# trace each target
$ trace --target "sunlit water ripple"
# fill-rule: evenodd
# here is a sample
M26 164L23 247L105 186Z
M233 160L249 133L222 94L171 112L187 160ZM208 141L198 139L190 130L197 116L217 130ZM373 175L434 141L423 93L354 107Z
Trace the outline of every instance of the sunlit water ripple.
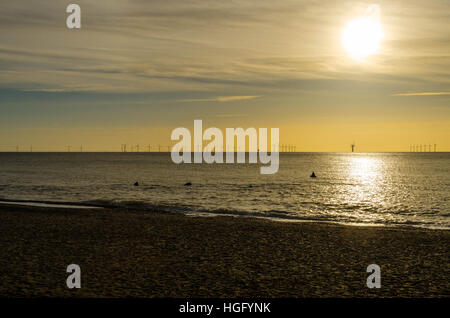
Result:
M260 175L258 164L173 164L168 153L0 153L0 199L134 207L140 209L173 211L199 215L218 215L222 214L273 218L279 220L309 220L346 223L351 224L400 225L450 229L450 153L298 153L281 154L279 173L272 175ZM318 175L316 179L308 177L313 170ZM192 187L183 186L188 181L192 182ZM133 186L134 181L139 181L140 187Z

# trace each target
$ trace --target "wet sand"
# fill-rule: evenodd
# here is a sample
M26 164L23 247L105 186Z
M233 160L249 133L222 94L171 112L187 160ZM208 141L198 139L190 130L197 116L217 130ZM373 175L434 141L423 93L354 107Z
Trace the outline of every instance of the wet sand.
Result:
M286 223L246 218L220 217L188 217L180 215L126 210L86 210L8 205L0 205L0 296L17 297L41 296L62 297L302 297L450 297L450 291L450 231L375 227L362 227L315 223ZM80 265L82 289L69 290L66 286L66 266L73 263ZM369 264L378 264L381 268L381 289L369 289L366 285L366 269Z

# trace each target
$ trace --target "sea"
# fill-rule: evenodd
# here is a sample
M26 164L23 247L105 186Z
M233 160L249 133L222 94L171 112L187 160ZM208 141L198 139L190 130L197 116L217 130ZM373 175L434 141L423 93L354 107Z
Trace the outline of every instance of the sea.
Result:
M156 211L181 213L186 215L211 217L221 215L270 219L276 221L301 222L327 222L354 225L417 227L435 229L450 229L450 153L280 153L279 172L271 175L260 175L260 164L174 164L168 152L86 153L45 153L0 152L0 201L28 205L88 207L117 207L145 212ZM310 178L313 171L317 178Z

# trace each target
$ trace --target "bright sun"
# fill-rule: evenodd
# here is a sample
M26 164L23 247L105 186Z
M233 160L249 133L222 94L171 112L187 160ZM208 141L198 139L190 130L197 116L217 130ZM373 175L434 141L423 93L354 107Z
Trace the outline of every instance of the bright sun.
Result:
M362 61L369 56L377 53L380 47L380 43L383 37L383 30L380 22L377 16L365 16L350 20L342 33L342 44L344 48L353 59L360 61Z

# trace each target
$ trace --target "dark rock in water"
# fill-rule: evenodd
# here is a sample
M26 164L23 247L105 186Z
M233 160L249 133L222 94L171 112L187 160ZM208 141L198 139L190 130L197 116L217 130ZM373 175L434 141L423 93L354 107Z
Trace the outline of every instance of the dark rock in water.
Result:
M185 186L190 186L193 184L190 182L188 182L183 185Z
M310 177L312 178L316 178L316 176L314 172L313 171Z
M134 186L139 186L139 184L140 183L136 182L135 181Z

